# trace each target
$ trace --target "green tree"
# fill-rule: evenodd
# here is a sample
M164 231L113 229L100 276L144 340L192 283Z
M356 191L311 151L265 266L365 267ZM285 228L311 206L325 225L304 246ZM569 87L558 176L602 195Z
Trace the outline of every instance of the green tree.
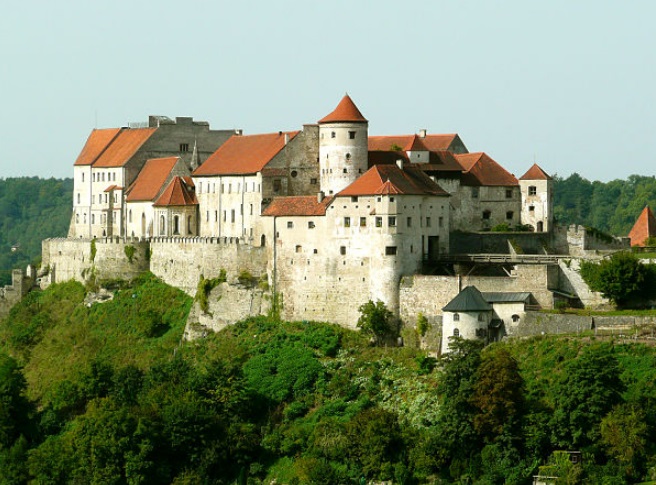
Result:
M600 438L600 421L613 407L621 402L624 386L620 378L620 368L614 353L614 347L610 344L604 343L585 346L578 357L567 364L562 375L555 385L555 409L552 421L553 438L557 446L568 449L575 449L591 445L598 442Z
M613 254L610 258L602 260L599 264L584 261L581 265L581 275L592 290L601 292L603 296L610 299L620 307L635 304L638 299L644 295L648 271L635 255L629 252L623 251Z
M392 327L392 322L393 314L386 306L383 302L379 300L374 303L371 299L367 302L359 307L360 316L357 323L357 327L366 335L373 336L375 339L380 340L388 336L395 336L396 333Z
M644 463L648 440L648 428L646 422L646 417L642 410L632 405L621 404L608 413L601 421L601 444L606 450L609 457L616 461L624 467L626 475L634 481L639 478L637 473Z

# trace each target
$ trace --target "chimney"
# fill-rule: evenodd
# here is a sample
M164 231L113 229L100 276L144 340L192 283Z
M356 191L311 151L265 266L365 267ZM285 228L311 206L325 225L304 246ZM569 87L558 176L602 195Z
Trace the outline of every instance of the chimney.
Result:
M290 134L286 133L284 135L284 145L287 145L289 141L289 135Z
M322 202L325 196L325 193L323 191L319 191L317 195L317 202L320 203Z
M402 159L398 159L397 161L396 159L396 164L400 170L403 170L404 168L404 160Z
M243 134L243 130L241 129L235 129L235 135L240 136Z
M421 138L425 138L427 134L427 130L425 129L420 129L419 132L419 137Z

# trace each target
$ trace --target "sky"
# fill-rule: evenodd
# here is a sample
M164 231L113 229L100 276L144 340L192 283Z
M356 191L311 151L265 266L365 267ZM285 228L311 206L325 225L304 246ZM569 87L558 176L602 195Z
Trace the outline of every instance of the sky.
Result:
M369 133L375 135L415 133L424 128L430 133L458 133L470 152L483 151L519 177L536 161L548 173L566 177L575 172L590 180L624 179L633 174L654 176L656 169L656 28L656 3L652 0L615 1L565 0L536 1L432 0L423 1L351 0L311 1L135 0L20 0L4 6L0 22L0 145L6 148L0 156L0 178L21 176L72 177L74 162L92 128L117 127L148 119L148 115L187 116L206 121L215 129L243 129L245 134L296 130L329 114L347 91L369 121Z

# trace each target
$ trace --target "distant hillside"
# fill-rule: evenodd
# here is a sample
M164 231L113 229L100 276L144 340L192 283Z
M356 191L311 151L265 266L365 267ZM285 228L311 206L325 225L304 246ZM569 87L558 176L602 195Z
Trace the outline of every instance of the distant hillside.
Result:
M656 209L656 177L652 176L630 175L627 180L614 180L606 183L598 181L592 182L575 173L566 178L554 176L554 211L557 223L562 225L577 224L593 227L617 236L627 236L640 213L647 204Z
M67 234L72 208L73 179L43 179L36 177L0 179L0 286L11 282L10 271L14 268L21 268L41 258L41 240L48 237L63 237ZM12 246L19 246L13 251Z

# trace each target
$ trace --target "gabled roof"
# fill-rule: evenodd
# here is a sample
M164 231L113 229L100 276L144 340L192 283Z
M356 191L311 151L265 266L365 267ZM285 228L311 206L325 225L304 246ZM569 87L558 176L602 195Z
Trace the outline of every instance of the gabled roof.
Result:
M376 165L340 192L337 196L353 196L385 194L390 193L408 195L429 195L444 196L448 195L441 187L415 166L406 167L402 170L396 165Z
M130 187L126 198L127 202L148 201L153 201L161 191L163 186L180 157L168 157L166 158L148 159L135 181Z
M83 148L74 164L76 166L92 165L120 132L120 128L116 128L114 129L94 129L89 136Z
M332 112L317 122L319 123L342 122L368 123L368 121L362 114L350 97L346 94Z
M469 286L464 289L443 308L442 311L455 312L466 312L489 311L493 309L491 305L487 302L479 290L473 286Z
M124 188L120 186L118 186L114 184L114 185L109 186L103 191L106 192L110 192L116 190L121 190Z
M410 150L412 145L415 138L419 139L424 147L430 151L447 150L452 144L458 136L457 134L427 134L424 138L417 135L402 135L380 136L369 136L368 141L370 151L376 151L380 150L385 151L391 150L393 146L401 147L404 150Z
M164 191L154 204L154 206L177 206L198 205L198 201L194 190L189 186L188 186L183 177L177 176L173 178Z
M552 178L540 167L535 163L534 163L530 169L523 175L518 180L551 180Z
M462 180L462 185L479 186L517 186L519 182L516 177L507 171L499 164L486 154L482 152L476 153L456 154L455 157L462 167L465 173Z
M248 135L233 135L222 145L199 167L191 174L195 176L233 175L254 174L261 171L285 146L285 134L292 140L300 131L292 132L281 132L268 134Z
M645 246L645 241L650 237L656 236L656 219L649 206L646 206L641 213L635 223L629 234L629 237L631 241L631 246Z
M103 168L120 167L126 164L158 128L140 128L138 129L122 129L116 137L93 164L93 168Z
M264 216L325 216L328 205L335 197L325 197L319 203L317 196L290 196L286 197L275 197L262 214Z
M481 292L484 299L489 303L525 303L529 300L531 296L531 292Z

